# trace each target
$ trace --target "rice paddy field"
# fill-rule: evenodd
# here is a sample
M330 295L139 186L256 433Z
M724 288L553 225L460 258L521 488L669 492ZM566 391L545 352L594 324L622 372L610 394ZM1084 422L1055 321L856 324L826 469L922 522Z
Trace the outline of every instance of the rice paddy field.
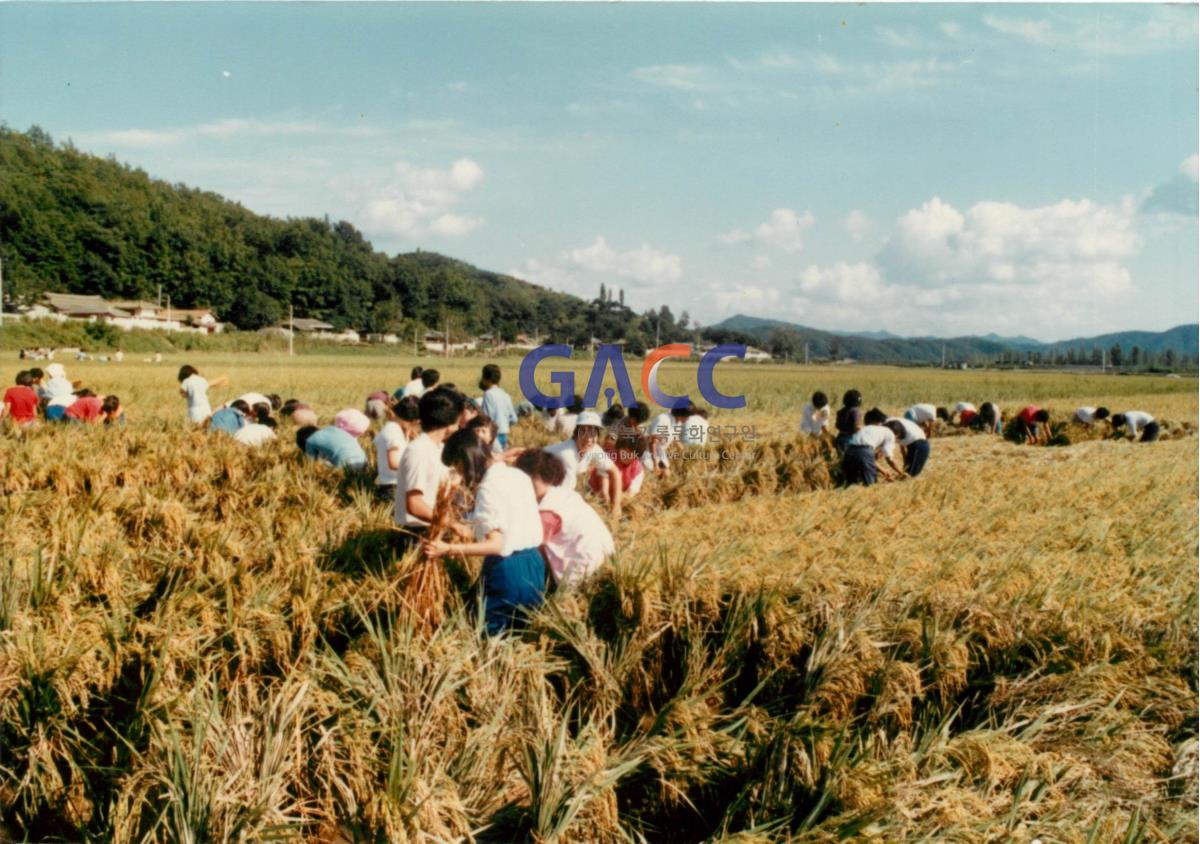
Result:
M44 427L0 436L0 838L12 840L491 842L739 841L1168 842L1197 840L1197 385L1195 379L1048 373L721 364L718 387L747 395L746 409L713 413L712 424L738 427L736 437L675 460L670 477L650 480L614 526L618 556L579 592L554 594L522 635L488 640L475 623L474 560L447 561L449 584L440 625L414 619L404 588L423 563L396 554L389 506L362 483L299 457L288 430L259 452L187 427L174 374L183 362L232 380L213 403L253 390L308 400L324 417L407 381L410 357L346 353L317 355L199 355L160 363L66 363L69 376L126 404L125 428ZM1066 447L1020 447L994 436L943 431L919 480L837 490L830 444L799 437L799 410L815 388L836 397L852 386L889 412L916 402L995 401L1008 413L1035 402L1063 421L1080 404L1149 411L1166 424L1164 441L1138 445L1063 426ZM423 360L472 394L484 359ZM524 421L512 435L517 446L549 442L540 425ZM667 364L664 387L684 393L695 370ZM515 395L517 359L499 361ZM11 384L18 360L0 369Z

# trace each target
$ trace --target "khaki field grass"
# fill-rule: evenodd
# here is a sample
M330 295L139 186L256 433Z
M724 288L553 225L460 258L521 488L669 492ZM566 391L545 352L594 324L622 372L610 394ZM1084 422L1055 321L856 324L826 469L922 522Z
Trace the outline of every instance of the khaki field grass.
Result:
M650 480L614 528L618 557L579 592L554 594L522 635L489 641L475 624L474 561L450 561L444 618L431 629L405 605L405 585L418 561L395 555L390 508L365 484L298 457L287 425L276 443L250 453L226 438L187 429L174 374L183 362L232 380L213 403L253 390L307 399L323 417L406 382L413 357L333 352L325 355L205 355L154 363L66 362L69 376L126 403L125 428L43 427L0 437L0 836L17 840L188 841L1007 841L1197 841L1197 391L1196 379L1051 373L721 364L717 386L747 396L747 408L713 413L713 425L738 425L740 436L676 459L670 477ZM1064 419L1081 403L1147 411L1166 423L1171 439L1151 445L1102 439L1068 426L1069 447L1021 447L984 434L935 437L927 472L916 481L837 490L830 446L798 435L799 409L816 388L836 398L855 386L867 404L897 413L913 402L997 401L1008 413L1035 402ZM421 359L472 395L484 359ZM667 364L664 388L698 398L690 365ZM512 435L518 446L548 442L541 426L524 421ZM516 395L518 359L503 360L506 387ZM573 362L582 394L591 363ZM640 393L640 362L630 361L630 379Z

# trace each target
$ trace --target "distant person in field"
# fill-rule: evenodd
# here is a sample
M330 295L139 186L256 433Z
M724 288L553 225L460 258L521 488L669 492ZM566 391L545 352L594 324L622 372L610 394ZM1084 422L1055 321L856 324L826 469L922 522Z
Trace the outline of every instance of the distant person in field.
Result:
M434 369L424 369L420 377L421 379L421 387L420 392L416 394L419 398L425 396L423 395L437 387L440 380L440 372Z
M904 470L908 477L914 478L921 474L928 460L930 452L930 443L923 430L917 424L906 419L893 417L886 420L884 424L891 429L902 450Z
M209 416L206 423L208 430L233 435L246 425L251 412L250 406L244 401L240 399L236 399L227 406L217 410Z
M903 415L904 418L919 425L928 437L932 437L934 424L938 420L949 421L950 417L945 407L939 407L926 403L918 403L908 408Z
M542 604L545 590L545 563L539 549L543 539L543 529L533 485L528 475L497 458L479 440L474 431L462 430L448 437L441 452L441 460L447 470L454 469L463 489L474 494L474 507L468 518L474 532L474 542L449 543L427 537L423 544L426 555L432 559L454 554L485 557L480 573L485 628L490 636L524 626L526 613Z
M602 436L602 448L616 466L620 474L623 498L635 496L641 489L645 476L642 460L646 449L646 439L640 428L650 415L648 406L638 401L627 412L617 403L601 418L605 426ZM588 478L589 486L597 495L602 495L607 474L593 468Z
M1158 439L1160 432L1160 425L1151 415L1143 411L1134 410L1112 415L1111 422L1114 432L1127 427L1131 437L1142 442L1153 442ZM1139 430L1142 434L1138 439Z
M397 474L394 521L409 534L401 545L410 546L416 538L423 537L433 516L440 484L448 477L449 470L442 460L442 452L445 441L456 431L464 400L462 394L447 390L435 390L422 395L418 405L421 433L407 445L402 454Z
M1050 440L1049 422L1050 416L1048 411L1033 405L1029 405L1023 408L1018 414L1016 419L1019 433L1025 439L1026 443L1031 445Z
M541 550L555 582L561 588L571 588L577 586L601 568L615 550L614 538L603 520L578 492L563 485L565 470L560 460L543 450L532 449L524 452L517 458L516 467L530 476L537 501L543 530Z
M314 426L306 426L296 431L296 445L308 457L320 460L337 469L355 471L364 469L367 464L367 457L356 437L336 426L332 425L319 429Z
M988 433L998 434L1002 433L1003 419L1003 415L998 405L992 402L985 402L980 406L979 415L976 421L976 426Z
M220 387L228 384L228 376L221 376L210 382L200 375L197 369L190 365L183 365L178 373L177 378L180 385L180 394L185 397L187 404L187 415L188 421L194 424L203 424L213 412L208 397L208 390L212 387Z
M424 389L422 381L423 368L420 366L414 366L410 373L410 380L402 387L395 391L394 396L397 399L402 399L410 396L419 399Z
M602 428L601 416L593 411L585 411L579 414L572 438L561 443L549 446L545 450L562 461L565 470L563 484L570 489L575 489L578 476L581 472L600 471L603 477L600 494L614 517L619 517L621 512L622 486L620 471L600 446L599 439Z
M46 421L58 421L63 419L67 408L75 401L75 385L67 379L64 367L61 363L51 363L46 368L47 379L45 385L47 400L45 415Z
M669 444L679 440L679 432L673 415L673 410L669 409L658 413L646 426L645 431L647 438L647 451L650 457L648 461L644 458L643 462L644 468L651 469L658 475L664 475L669 470ZM685 414L682 419L687 419Z
M1110 416L1110 412L1108 408L1102 406L1098 407L1085 406L1077 409L1072 417L1074 422L1090 427L1101 421L1108 420Z
M76 400L66 410L64 414L64 421L91 424L103 423L108 424L118 418L122 412L119 400L116 396L107 396L102 399L89 389L83 389L78 392Z
M801 432L814 436L820 436L828 431L831 420L832 409L825 393L821 391L817 391L812 394L810 402L805 405L802 411L800 425Z
M280 416L286 420L290 420L297 427L318 426L318 417L314 410L307 404L295 398L291 398L284 402L280 410Z
M394 501L401 458L408 443L420 433L419 400L411 396L384 405L383 415L376 418L382 423L373 441L376 455L376 482L378 494Z
M251 448L257 448L277 438L277 422L268 414L258 413L253 417L248 417L248 422L233 434L233 438L236 442ZM261 410L264 406L260 404L251 409L254 411Z
M706 445L708 440L708 425L707 410L693 406L688 408L689 412L684 422L680 440L681 444L686 447Z
M243 402L253 411L259 405L265 404L268 408L268 413L281 410L282 400L277 394L264 394L256 392L249 392L237 397L237 399L228 401L222 404L222 408L228 407L232 405L234 401L239 400Z
M875 483L880 472L876 461L881 456L893 473L882 472L884 479L888 481L903 477L904 473L894 462L896 442L896 436L890 427L880 424L869 425L865 424L848 439L842 459L843 486L858 484L869 486Z
M518 418L511 398L508 393L499 386L502 374L499 366L491 363L483 367L479 387L484 391L480 409L482 413L490 418L497 426L496 438L501 450L507 449L509 444L509 432L512 424L516 423Z
M837 412L835 418L835 429L837 433L835 439L835 444L839 453L844 453L849 441L863 425L862 395L857 389L851 389L844 393L842 406Z
M15 425L26 426L34 424L37 420L37 413L39 405L39 399L33 387L34 381L33 377L29 371L20 371L15 378L15 384L6 390L3 397L3 415L10 419Z
M970 427L978 416L978 410L974 404L969 402L961 401L955 404L953 411L949 415L949 422L959 427Z

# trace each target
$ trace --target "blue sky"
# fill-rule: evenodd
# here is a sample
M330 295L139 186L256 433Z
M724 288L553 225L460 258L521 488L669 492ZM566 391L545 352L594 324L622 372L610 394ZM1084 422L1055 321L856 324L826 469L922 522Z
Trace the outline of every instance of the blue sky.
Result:
M39 124L58 140L141 167L153 176L218 192L261 214L348 219L387 253L428 248L561 290L592 296L601 282L622 288L634 308L668 305L708 324L739 311L825 328L944 335L996 332L1055 339L1122 329L1161 329L1197 319L1198 296L1197 213L1197 5L420 4L0 4L0 116L13 129Z

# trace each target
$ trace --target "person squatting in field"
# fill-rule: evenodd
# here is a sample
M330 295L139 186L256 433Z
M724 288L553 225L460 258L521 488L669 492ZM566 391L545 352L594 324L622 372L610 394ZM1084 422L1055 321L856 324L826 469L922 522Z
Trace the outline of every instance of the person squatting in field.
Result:
M866 486L873 485L881 471L877 465L877 456L881 456L893 472L882 471L883 478L888 481L904 477L904 472L894 463L896 436L890 427L880 424L865 424L848 439L842 461L842 485L860 484ZM872 414L873 421L881 421L886 418L880 411L877 416Z
M420 432L419 400L412 396L396 400L384 396L383 400L368 400L368 414L381 424L373 440L376 457L376 490L380 497L394 502L399 469L403 453L407 446Z
M892 430L902 451L904 466L904 470L908 477L914 478L921 474L928 460L930 453L930 443L923 430L916 423L902 418L892 417L886 419L883 424Z
M950 421L950 415L946 408L926 403L917 403L908 408L903 415L904 418L919 425L928 437L932 437L934 424L937 420Z
M526 612L542 604L545 590L545 563L539 548L543 540L543 528L532 481L527 474L507 464L483 445L473 430L459 430L447 438L441 451L441 461L463 490L473 497L473 508L467 518L474 531L474 541L450 543L428 537L423 540L424 553L431 559L453 554L484 557L480 578L485 628L490 636L523 626Z
M592 411L584 411L578 415L572 437L564 442L549 446L545 450L562 461L565 471L563 485L570 489L575 489L578 475L585 470L599 470L602 474L600 495L614 518L620 517L623 486L620 470L599 445L599 437L603 426L600 415Z
M1128 427L1131 438L1138 439L1138 434L1141 430L1140 442L1153 442L1157 440L1160 432L1160 427L1154 417L1143 411L1134 411L1115 414L1110 418L1112 426L1115 432L1123 427Z
M296 444L306 456L320 460L338 469L349 471L361 471L367 467L367 456L357 439L369 430L369 423L364 414L354 409L345 409L337 414L334 424L320 429L307 425L296 432Z
M1098 422L1104 421L1109 419L1110 413L1109 409L1103 406L1099 407L1084 406L1077 408L1073 415L1073 421L1086 426L1091 427Z
M821 436L828 430L831 419L831 407L825 392L817 391L812 394L811 401L802 408L800 427L801 432L814 436Z
M561 462L544 450L531 449L519 454L515 466L530 476L537 500L543 531L541 550L554 581L561 588L571 588L577 586L601 568L604 563L616 550L611 532L597 513L578 492L562 484L565 470Z
M604 430L602 437L602 448L616 466L620 474L623 498L635 496L641 489L645 475L642 459L646 449L646 439L641 430L641 426L649 417L649 407L639 401L626 412L620 404L615 404L607 411L602 419ZM588 478L589 486L597 495L602 495L606 474L594 468Z
M1028 405L1019 412L1016 419L1018 432L1023 436L1027 444L1036 444L1050 439L1049 412L1034 405Z

